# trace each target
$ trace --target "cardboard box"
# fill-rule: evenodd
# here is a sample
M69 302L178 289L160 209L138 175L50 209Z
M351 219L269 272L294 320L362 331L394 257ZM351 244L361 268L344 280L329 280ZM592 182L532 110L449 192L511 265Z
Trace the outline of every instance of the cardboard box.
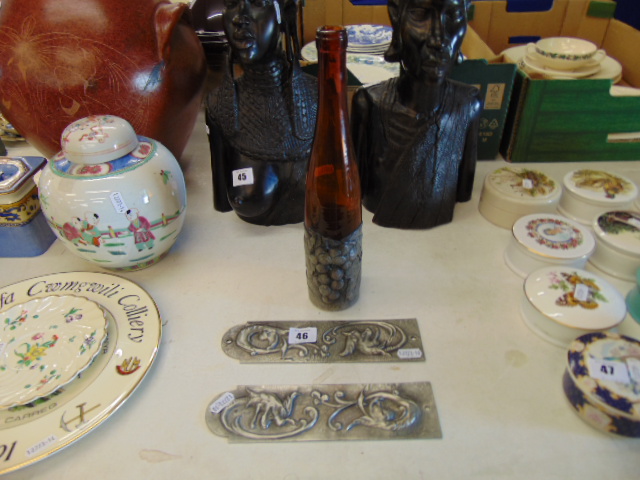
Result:
M612 80L552 80L531 78L519 69L515 79L513 94L500 151L505 159L512 162L597 161L604 160L640 160L640 97L617 97L610 94ZM613 18L615 1L555 0L552 9L542 12L509 12L507 1L475 1L474 19L469 23L492 51L499 52L513 45L512 40L556 36L573 36L587 39L595 43L623 65L622 84L640 88L640 57L637 53L637 47L640 43L640 32L628 25ZM492 62L502 61L499 55Z

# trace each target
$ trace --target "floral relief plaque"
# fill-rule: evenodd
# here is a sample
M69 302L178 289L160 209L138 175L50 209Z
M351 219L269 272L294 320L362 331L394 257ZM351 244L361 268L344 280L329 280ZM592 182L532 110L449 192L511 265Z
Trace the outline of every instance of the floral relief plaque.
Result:
M218 395L208 406L205 416L208 427L215 434L226 438L230 442L371 440L382 440L432 438L442 438L442 433L430 382L417 383L274 386L239 386L235 389Z
M306 363L365 362L424 361L425 357L417 321L416 319L398 319L392 320L348 321L293 321L251 322L234 326L225 333L222 340L222 349L230 357L249 363L274 363L283 362Z

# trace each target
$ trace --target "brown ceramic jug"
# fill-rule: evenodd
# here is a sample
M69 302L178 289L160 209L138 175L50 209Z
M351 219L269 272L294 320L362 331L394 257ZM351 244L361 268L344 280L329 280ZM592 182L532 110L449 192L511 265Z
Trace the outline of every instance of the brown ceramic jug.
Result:
M52 157L59 149L61 132L73 121L94 114L116 115L129 121L137 133L161 141L179 160L191 133L201 106L206 70L206 64L202 47L193 29L180 18L188 5L164 0L3 0L0 5L0 110L25 138L45 156Z

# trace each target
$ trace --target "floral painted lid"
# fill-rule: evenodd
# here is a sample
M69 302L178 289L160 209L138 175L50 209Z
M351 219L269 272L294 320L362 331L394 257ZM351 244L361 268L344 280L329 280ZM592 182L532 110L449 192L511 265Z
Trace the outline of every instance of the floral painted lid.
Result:
M524 202L541 202L552 201L560 197L561 191L558 184L551 178L545 174L539 171L524 168L512 167L503 167L493 172L487 176L485 183L496 191L512 200L517 199Z
M586 169L578 169L567 173L563 180L564 187L569 191L589 203L608 205L619 205L634 201L638 195L638 190L635 184L629 179L619 174L605 171Z
M631 211L610 211L598 216L593 225L594 231L598 238L612 248L628 255L640 257L640 213Z
M599 276L582 269L557 267L546 267L535 271L528 276L524 284L525 295L533 307L545 316L557 323L568 327L586 330L601 330L613 328L624 320L627 312L624 298L618 290Z
M61 136L61 142L62 150L52 158L50 165L53 172L59 176L82 179L103 177L121 174L138 167L157 155L157 144L154 140L136 135L130 124L122 118L110 115L93 115L76 121L66 127Z
M514 236L518 243L529 252L533 254L555 259L577 259L590 256L595 248L595 240L591 232L579 224L560 215L548 214L531 214L520 218L514 224L512 231Z
M570 344L568 352L568 369L578 387L592 401L618 413L636 420L640 420L640 341L627 336L606 332L596 332L580 336Z

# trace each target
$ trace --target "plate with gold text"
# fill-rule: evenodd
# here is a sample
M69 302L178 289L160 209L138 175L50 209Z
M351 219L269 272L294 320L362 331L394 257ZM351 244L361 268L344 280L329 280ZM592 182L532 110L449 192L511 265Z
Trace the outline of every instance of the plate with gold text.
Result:
M135 390L147 373L156 357L161 337L161 321L156 304L147 292L131 281L111 274L91 272L67 272L37 277L0 288L0 312L10 311L12 307L51 297L80 297L100 306L107 320L106 337L93 361L74 379L46 396L37 398L28 403L0 409L0 475L26 466L43 459L79 439L113 414Z

